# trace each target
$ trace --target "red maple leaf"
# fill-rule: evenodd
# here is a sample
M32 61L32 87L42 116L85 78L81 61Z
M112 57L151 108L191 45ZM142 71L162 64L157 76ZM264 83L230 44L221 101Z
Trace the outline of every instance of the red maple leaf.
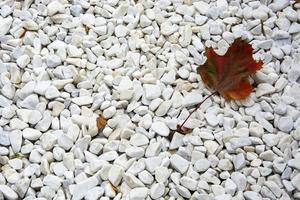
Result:
M189 131L183 126L192 113L196 111L200 107L203 102L215 94L219 93L223 97L228 100L239 100L244 99L249 96L253 89L249 81L249 76L253 74L262 67L263 63L262 61L255 61L252 56L253 49L251 45L239 38L234 41L234 42L228 49L225 55L221 56L216 53L213 48L206 48L205 54L207 58L206 62L202 65L197 68L197 72L199 73L201 77L203 82L210 88L215 91L211 95L207 96L204 100L197 104L196 108L191 111L189 115L186 119L182 124L177 126L177 131L182 133L186 133Z
M210 88L218 92L222 96L226 99L232 99L237 100L244 99L251 94L252 88L248 80L249 76L253 74L262 67L263 63L262 61L255 61L252 56L253 49L251 45L244 41L239 38L235 40L233 44L229 48L224 56L217 55L213 49L214 48L207 48L205 54L207 58L206 62L201 66L198 67L197 71L200 75L204 83Z

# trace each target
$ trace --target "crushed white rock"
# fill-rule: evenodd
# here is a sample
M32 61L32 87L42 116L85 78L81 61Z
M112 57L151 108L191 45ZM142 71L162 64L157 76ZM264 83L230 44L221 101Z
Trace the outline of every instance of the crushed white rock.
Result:
M194 1L188 0L132 1L87 1L83 0L19 1L4 0L0 4L0 199L78 199L95 200L122 199L135 200L152 199L263 200L268 199L291 200L300 198L300 155L299 151L300 131L300 100L299 5L288 0L260 1ZM263 68L249 79L254 88L249 98L242 101L226 101L217 94L208 100L191 116L185 125L193 131L187 135L176 131L176 125L184 121L191 109L212 92L204 84L197 72L197 67L206 61L205 49L212 46L220 56L224 54L237 37L245 39L254 47L254 59L264 61ZM107 119L107 124L99 131L95 122L99 115Z

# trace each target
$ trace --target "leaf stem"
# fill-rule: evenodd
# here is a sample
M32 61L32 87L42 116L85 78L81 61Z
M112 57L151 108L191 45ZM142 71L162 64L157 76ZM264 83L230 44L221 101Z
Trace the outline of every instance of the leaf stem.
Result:
M187 121L194 112L208 99L214 95L217 94L217 91L216 91L212 93L205 98L200 102L199 102L195 108L190 112L188 116L185 120L179 127L180 130L182 130L182 128Z

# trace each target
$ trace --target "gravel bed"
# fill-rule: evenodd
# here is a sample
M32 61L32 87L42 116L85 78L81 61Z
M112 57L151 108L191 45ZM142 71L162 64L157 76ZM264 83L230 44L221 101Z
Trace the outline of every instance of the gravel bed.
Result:
M300 25L300 6L288 0L157 0L26 0L22 1L2 0L0 6L0 200L35 199L138 200L164 199L219 200L287 200L300 199ZM192 133L184 135L174 131L177 124L184 120L192 107L212 92L205 87L196 71L197 67L205 62L205 47L214 47L220 55L224 54L235 39L240 37L251 43L254 49L254 58L264 60L264 67L251 78L255 89L247 100L239 101L226 101L216 94L198 109L187 122L186 127L193 129ZM108 119L106 127L99 131L95 123L98 115Z

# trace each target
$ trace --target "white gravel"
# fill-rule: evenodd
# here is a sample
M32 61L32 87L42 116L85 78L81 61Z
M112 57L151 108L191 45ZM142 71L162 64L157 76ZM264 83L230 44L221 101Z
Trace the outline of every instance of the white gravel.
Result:
M1 0L0 5L0 200L37 199L136 200L150 199L263 200L287 200L300 199L300 47L300 6L289 0L233 1L219 0L215 1L181 0L132 0L128 1L62 0L23 1ZM227 102L217 95L206 101L188 121L185 126L193 129L192 133L185 135L175 132L176 126L188 116L188 109L211 93L205 86L196 71L197 67L205 62L204 49L211 46L221 55L225 54L231 43L239 36L251 43L254 49L254 58L264 60L264 67L251 78L256 88L247 100ZM96 126L96 119L100 114L108 120L106 127L99 132Z

